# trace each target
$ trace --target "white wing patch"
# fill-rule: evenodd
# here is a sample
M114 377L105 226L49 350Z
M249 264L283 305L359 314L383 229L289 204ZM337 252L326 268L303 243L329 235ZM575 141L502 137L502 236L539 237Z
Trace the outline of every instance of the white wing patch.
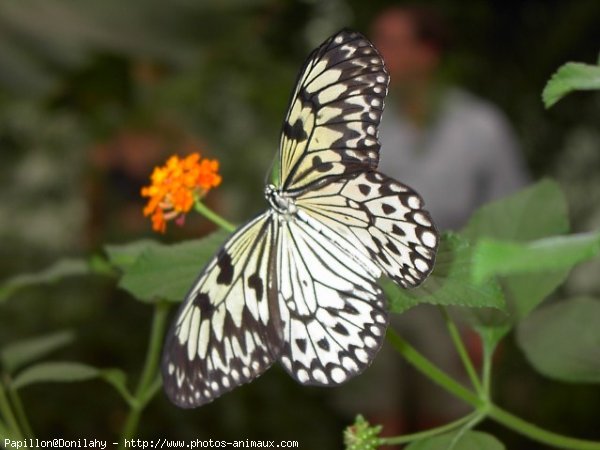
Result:
M285 369L300 383L314 385L333 385L341 383L363 371L371 362L382 344L388 320L382 290L377 284L377 268L371 267L375 276L364 268L373 264L368 258L349 253L312 226L310 222L296 221L283 221L278 247L278 275L280 288L279 307L283 324L284 348L280 359Z
M186 297L165 345L163 361L163 378L166 391L171 400L180 407L189 408L202 405L241 384L248 382L266 370L279 355L281 348L281 328L277 306L276 280L273 276L275 230L271 213L266 213L252 221L235 233L219 252L208 264Z
M310 55L300 75L291 100L281 135L280 150L281 187L287 191L303 189L311 184L324 178L375 168L378 162L379 143L377 139L377 129L380 119L389 79L384 67L383 61L371 43L359 33L342 31L328 40Z
M330 183L321 188L307 191L298 197L297 204L315 219L355 243L356 249L374 259L386 274L404 287L414 287L421 283L432 271L438 242L437 232L427 211L423 209L423 202L419 195L410 188L378 172L367 172Z

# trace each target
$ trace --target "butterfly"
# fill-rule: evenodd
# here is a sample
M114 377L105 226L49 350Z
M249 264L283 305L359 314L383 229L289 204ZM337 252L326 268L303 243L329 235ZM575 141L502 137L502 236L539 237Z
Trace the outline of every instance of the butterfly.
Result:
M384 274L407 289L421 283L432 270L438 242L436 229L417 192L377 171L380 145L377 136L389 80L384 63L374 46L362 34L343 29L314 50L301 68L283 125L272 183L264 188L269 209L235 231L201 272L186 297L167 336L163 352L162 369L165 390L171 401L182 408L193 408L209 402L240 385L255 379L276 361L300 384L326 386L341 384L360 373L372 362L384 339L388 321L385 297L377 281Z

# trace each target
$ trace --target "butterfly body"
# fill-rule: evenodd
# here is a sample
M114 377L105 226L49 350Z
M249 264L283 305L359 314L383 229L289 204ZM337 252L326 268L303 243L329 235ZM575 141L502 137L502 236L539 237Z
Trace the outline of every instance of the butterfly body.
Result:
M328 386L340 384L363 371L373 360L383 341L389 319L384 296L377 280L384 274L404 287L418 286L432 270L439 237L418 193L377 171L379 146L377 131L389 80L381 58L368 40L358 33L343 30L327 40L310 55L300 73L282 129L276 181L264 187L269 209L236 231L201 272L184 301L166 340L163 356L163 380L168 397L178 406L189 408L205 404L241 384L249 382L278 360L290 375L302 384Z

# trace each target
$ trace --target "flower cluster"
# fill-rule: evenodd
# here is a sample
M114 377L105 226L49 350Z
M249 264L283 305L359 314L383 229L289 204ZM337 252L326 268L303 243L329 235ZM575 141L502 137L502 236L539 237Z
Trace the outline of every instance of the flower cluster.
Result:
M165 233L167 220L175 220L177 224L182 224L186 214L193 206L195 201L203 197L211 188L216 187L221 183L221 177L218 173L219 165L217 160L202 159L198 153L193 153L182 159L177 156L170 157L164 166L154 168L151 178L151 185L142 188L141 195L149 198L143 212L145 216L151 216L153 230Z
M381 425L371 426L360 414L355 418L355 423L344 430L344 442L346 450L376 450L381 444L379 436L378 436L381 431L382 427Z

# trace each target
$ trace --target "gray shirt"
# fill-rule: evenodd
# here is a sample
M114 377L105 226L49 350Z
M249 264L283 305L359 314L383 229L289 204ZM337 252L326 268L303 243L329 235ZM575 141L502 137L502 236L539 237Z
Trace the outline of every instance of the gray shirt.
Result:
M499 110L489 103L461 90L454 88L445 91L434 120L425 128L418 128L401 115L393 103L393 99L388 100L382 119L379 136L382 144L379 168L382 172L416 189L423 198L439 229L457 229L464 225L473 211L482 204L510 193L523 186L528 180L517 142L507 121Z

